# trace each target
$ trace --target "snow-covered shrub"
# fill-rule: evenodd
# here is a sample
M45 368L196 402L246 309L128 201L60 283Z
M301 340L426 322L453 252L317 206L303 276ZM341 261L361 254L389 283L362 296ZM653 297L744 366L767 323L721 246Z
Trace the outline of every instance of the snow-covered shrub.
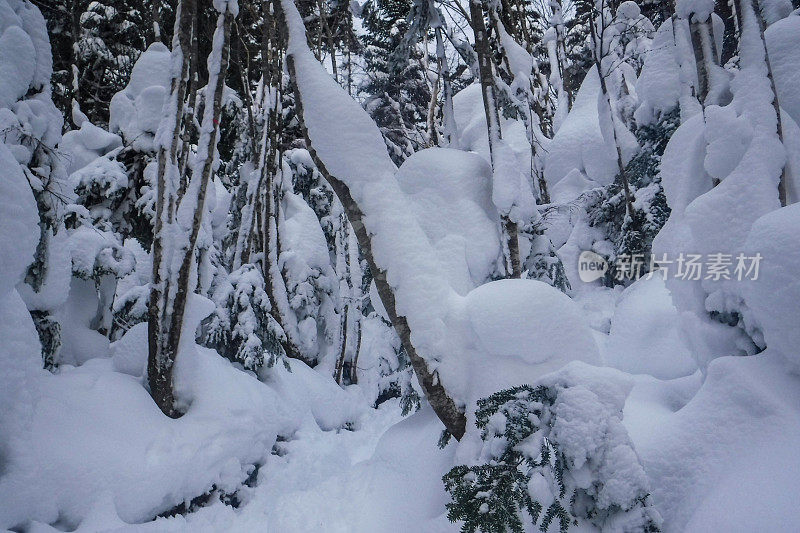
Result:
M530 252L523 265L525 269L525 277L544 282L564 292L572 289L563 264L551 239L546 233L545 224L536 224L531 226L528 232L531 242ZM545 221L540 218L541 223Z
M278 358L284 356L280 341L285 340L285 334L276 321L270 314L271 306L265 287L264 276L256 265L246 264L226 276L221 275L215 279L212 298L216 305L213 314L204 321L200 337L204 345L211 347L232 361L240 363L245 369L255 371L265 365L272 366Z
M538 525L541 531L547 531L552 523L558 523L561 531L567 531L572 524L589 523L605 531L658 531L661 520L650 499L647 478L621 420L621 403L617 399L593 392L590 387L565 382L534 387L523 385L501 391L478 401L475 423L481 434L483 444L479 464L456 466L442 478L453 501L447 504L450 521L463 521L462 532L522 532L530 529L529 524Z
M679 125L679 114L676 108L660 118L658 122L641 126L635 133L641 149L624 168L633 200L633 218L627 215L624 189L621 177L617 175L614 181L603 189L603 196L588 210L592 225L603 229L612 245L612 252L607 258L610 268L606 274L606 280L611 284L613 279L621 280L624 273L618 273L614 267L617 258L623 256L640 256L643 260L641 274L648 272L652 242L668 218L670 213L659 175L659 165L669 139Z

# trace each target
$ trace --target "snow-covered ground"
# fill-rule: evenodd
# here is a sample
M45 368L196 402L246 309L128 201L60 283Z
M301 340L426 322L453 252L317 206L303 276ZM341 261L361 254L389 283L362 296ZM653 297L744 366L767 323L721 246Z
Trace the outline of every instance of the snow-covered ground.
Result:
M604 64L588 66L569 103L559 74L549 73L560 105L547 136L531 114L488 127L481 84L471 83L453 97L451 141L422 148L399 163L390 158L382 128L312 51L295 1L280 0L288 37L286 63L305 137L289 139L274 168L265 166L271 139L264 133L259 158L251 150L244 98L220 84L234 146L223 162L215 139L220 120L207 101L194 143L189 131L170 164L156 155L168 133L181 55L159 41L140 51L124 86L108 101L108 124L99 127L72 101L69 125L54 102L53 59L45 18L29 0L0 0L0 529L18 532L454 532L463 528L447 519L457 493L442 480L453 468L513 465L515 497L552 509L572 489L570 531L639 532L653 525L668 533L800 531L800 96L800 13L784 0L763 1L763 16L743 1L735 58L719 66L723 26L711 0L680 0L656 30L630 0L617 7L607 59L622 65L600 77ZM164 416L148 377L151 335L147 304L151 289L157 181L191 175L187 189L166 247L173 268L189 230L197 231L180 294L189 295L174 355L151 364L175 363L169 385L181 417ZM583 279L583 254L608 262L640 244L658 259L650 273L633 280ZM544 79L528 52L499 24L516 98ZM459 481L481 487L470 503L477 518L506 513L508 487L468 471ZM226 26L238 12L236 0L214 0L220 18L208 65L211 86L221 70ZM728 276L678 276L687 253L728 262ZM507 221L517 222L523 279L509 279ZM442 408L430 391L442 393L467 428L458 441L444 430ZM259 84L253 109L266 124L279 89ZM557 63L558 14L553 2L548 34L549 61ZM213 175L203 203L198 177L207 165ZM619 185L623 173L631 178L631 205ZM524 516L523 530L538 530L539 518ZM758 258L756 270L739 271L745 258ZM618 28L645 28L634 40ZM495 394L516 387L499 405ZM558 519L543 530L559 531Z

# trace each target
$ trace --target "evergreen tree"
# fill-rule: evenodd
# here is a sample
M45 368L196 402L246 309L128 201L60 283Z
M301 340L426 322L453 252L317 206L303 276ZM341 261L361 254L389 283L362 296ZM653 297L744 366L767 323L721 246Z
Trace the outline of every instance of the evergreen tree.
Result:
M407 18L411 7L410 0L370 0L362 7L363 25L366 32L363 38L366 81L359 88L365 97L365 108L381 129L391 157L398 165L408 156L426 145L428 141L424 133L428 106L431 96L426 80L426 73L421 65L422 53L414 45L402 46L408 30Z
M109 113L109 103L112 97L125 86L138 56L151 43L164 37L159 29L173 16L168 3L160 0L38 0L36 3L46 18L53 51L53 100L68 120L71 115L73 99L93 123L100 126L108 125Z
M589 209L591 225L603 228L612 246L612 252L606 256L611 267L606 273L606 284L635 281L630 278L650 272L651 249L653 240L669 216L670 210L667 204L658 170L663 153L672 134L679 125L679 113L676 109L664 115L658 122L640 127L635 133L641 149L626 166L634 207L632 216L627 216L624 198L624 189L619 175L611 184L604 188L603 193ZM622 263L623 270L617 271L618 258L637 258L644 262L633 271L627 262Z
M474 420L484 443L477 464L455 466L442 479L453 500L447 504L449 520L463 522L462 531L472 533L478 530L485 533L522 532L529 521L545 533L552 523L558 523L560 531L564 533L574 524L588 523L604 531L608 525L626 531L658 532L661 518L649 498L646 477L628 436L621 424L621 404L593 391L591 385L581 385L556 377L552 384L533 387L524 385L501 391L479 401ZM627 480L624 486L615 484L623 474ZM582 441L590 444L577 444L574 440L579 431ZM614 489L606 490L606 483L614 484Z

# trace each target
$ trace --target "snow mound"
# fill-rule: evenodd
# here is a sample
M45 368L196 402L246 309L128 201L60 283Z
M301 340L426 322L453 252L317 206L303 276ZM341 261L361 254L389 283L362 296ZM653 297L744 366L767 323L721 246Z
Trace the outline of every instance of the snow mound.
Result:
M531 280L508 279L487 283L470 292L464 300L464 315L474 340L473 359L471 363L470 398L474 401L511 386L534 383L542 376L559 369L571 361L581 361L591 364L599 364L598 348L578 305L563 293L542 282Z
M491 168L484 158L476 154L446 148L431 148L416 153L407 159L398 171L397 176L401 189L410 198L414 214L433 245L449 275L450 282L459 294L463 295L489 278L501 253L499 237L497 229L498 219L497 211L492 203Z
M650 383L635 386L626 405L624 422L632 438L651 482L653 500L664 519L663 531L785 531L793 528L789 523L800 511L800 502L793 497L800 489L796 473L800 467L796 452L800 442L800 417L796 406L800 404L800 388L797 376L789 373L783 360L768 351L753 357L721 357L710 362L705 381L697 393L684 405L674 405L679 393L672 382ZM642 396L652 400L659 390L673 389L658 406L642 401ZM651 389L642 395L638 391L642 386Z
M800 264L800 235L797 230L800 224L800 204L794 204L766 214L754 223L745 243L746 254L753 256L758 252L762 256L758 278L745 281L742 290L746 303L752 312L757 323L763 330L764 339L768 347L781 353L791 361L796 369L800 370L800 355L797 350L800 345L800 305L800 274L797 269Z
M648 374L660 379L671 379L692 374L697 367L683 339L679 326L678 313L674 306L661 276L655 275L639 280L624 291L617 303L612 320L610 332L604 353L605 362L615 368L634 374Z
M109 130L113 133L119 133L128 143L143 151L153 150L153 140L162 116L162 108L170 87L170 78L171 53L163 43L155 42L149 46L147 50L141 54L133 68L130 80L126 88L112 97L109 108L110 113Z
M122 138L94 125L85 119L78 130L72 130L65 133L59 145L61 151L67 154L67 172L70 174L87 166L101 156L105 155L112 150L122 146ZM97 162L94 166L99 167L103 163ZM95 171L101 169L96 167Z
M163 416L142 385L142 378L113 371L126 363L131 374L141 374L139 363L146 361L145 324L131 329L115 346L114 359L94 359L77 368L65 367L58 376L28 369L29 393L34 400L24 402L31 412L27 419L15 418L14 425L3 425L16 437L4 447L4 474L0 481L0 497L5 503L0 510L0 527L14 527L33 519L46 523L60 522L76 526L90 515L96 501L110 496L119 518L129 524L151 519L157 514L210 489L212 484L228 492L236 490L256 465L265 464L277 435L292 435L305 419L328 431L356 422L366 408L331 380L293 360L291 373L281 365L270 369L265 384L237 368L211 350L196 345L190 354L183 350L181 357L192 356L191 380L183 380L182 396L191 396L192 403L185 415L176 421ZM38 352L31 355L38 365Z

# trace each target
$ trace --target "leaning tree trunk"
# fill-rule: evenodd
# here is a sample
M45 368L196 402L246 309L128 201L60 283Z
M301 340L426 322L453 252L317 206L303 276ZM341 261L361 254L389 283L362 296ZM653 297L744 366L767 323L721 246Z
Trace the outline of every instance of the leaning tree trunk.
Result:
M297 111L310 153L318 169L334 191L343 206L369 266L381 301L401 342L409 357L422 389L429 403L448 431L458 440L462 437L466 429L466 418L463 411L456 405L434 373L429 368L424 358L418 354L411 340L411 330L406 317L397 313L394 293L387 279L387 272L377 264L372 253L371 237L364 224L364 214L353 198L347 185L328 171L324 163L318 156L311 141L303 119L303 108L301 90L294 82L296 99L295 103ZM297 80L293 58L290 54L287 58L288 69L292 79Z
M481 87L488 132L488 142L492 169L496 169L496 146L502 139L498 104L496 99L492 59L481 0L470 0L470 12L471 22L475 39L475 49L478 59L479 78ZM504 239L503 249L506 260L506 266L507 274L514 278L520 278L522 273L519 248L518 227L508 216L503 214L501 218L501 227Z

